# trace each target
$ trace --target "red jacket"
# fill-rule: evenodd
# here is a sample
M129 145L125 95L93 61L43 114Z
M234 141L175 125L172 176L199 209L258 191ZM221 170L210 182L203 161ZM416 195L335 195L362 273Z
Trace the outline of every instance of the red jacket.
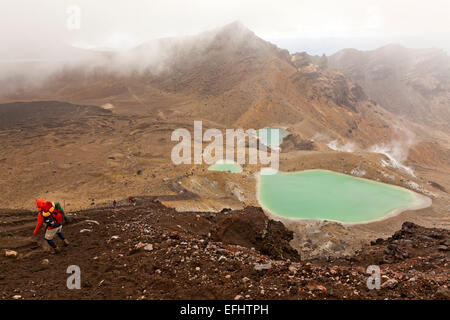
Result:
M44 219L40 211L38 214L38 216L37 223L34 231L33 234L35 237L38 233L39 234L41 228L44 222Z

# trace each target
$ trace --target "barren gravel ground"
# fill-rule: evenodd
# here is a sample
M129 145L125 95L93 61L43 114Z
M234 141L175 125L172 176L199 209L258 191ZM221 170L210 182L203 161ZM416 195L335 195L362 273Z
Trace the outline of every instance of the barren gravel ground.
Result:
M51 254L42 238L37 243L30 240L34 224L35 214L27 211L1 210L0 299L100 299L449 299L449 230L429 229L405 222L401 229L388 239L376 239L361 250L348 257L338 259L328 258L305 260L288 244L294 235L280 223L268 220L260 208L248 207L242 210L213 213L179 213L150 198L138 198L138 205L133 207L121 202L118 209L100 208L73 213L70 223L64 226L64 232L72 244L59 254ZM369 290L366 285L367 277L366 268L370 265L379 265L381 269L381 290ZM66 272L68 265L78 265L81 270L81 290L68 290L65 284L69 276ZM17 251L17 257L6 257L4 249Z

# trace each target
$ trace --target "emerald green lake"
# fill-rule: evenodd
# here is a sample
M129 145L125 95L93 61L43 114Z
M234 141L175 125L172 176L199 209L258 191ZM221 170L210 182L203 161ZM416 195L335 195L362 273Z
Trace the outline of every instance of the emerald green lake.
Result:
M314 219L338 221L345 223L361 223L380 219L398 210L416 207L425 201L415 193L403 188L325 170L309 170L295 173L285 173L281 172L271 175L259 175L258 188L258 199L263 208L280 217L300 219Z
M242 167L238 164L233 161L229 160L219 160L213 165L208 168L208 170L215 171L226 171L234 173L238 173L242 172Z
M267 146L271 146L272 142L274 147L278 147L282 142L285 137L290 133L284 129L280 128L271 127L267 127L262 129L257 130L257 134L262 143ZM278 139L275 138L275 136L278 132L277 138L278 136Z

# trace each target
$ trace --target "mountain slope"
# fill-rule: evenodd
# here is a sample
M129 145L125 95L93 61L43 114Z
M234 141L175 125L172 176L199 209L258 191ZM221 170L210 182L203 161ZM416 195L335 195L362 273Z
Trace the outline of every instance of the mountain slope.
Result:
M269 220L260 208L248 207L242 210L217 213L177 212L149 199L138 199L138 205L134 207L120 204L115 210L109 208L80 211L71 215L71 223L64 226L64 232L72 244L57 255L48 255L48 244L41 238L37 243L29 239L30 226L23 227L23 219L34 221L34 212L19 210L0 210L0 217L7 222L0 227L8 236L0 238L0 299L11 299L17 294L23 299L130 299L136 300L157 299L292 299L448 299L448 268L449 230L429 229L407 222L387 240L380 238L346 258L301 259L289 244L292 234L282 223ZM67 290L67 261L80 267L82 273L81 290ZM369 290L366 284L368 277L366 270L368 265L381 265L382 285L380 290ZM5 257L4 249L17 251L17 258Z
M390 139L391 132L388 123L393 116L369 102L361 87L338 72L310 63L298 65L295 58L287 52L258 37L237 21L219 29L206 32L196 36L178 39L164 39L145 44L128 52L95 59L90 65L68 66L51 76L37 88L18 94L3 95L0 100L4 101L45 99L97 105L109 103L114 105L116 113L151 115L167 120L211 120L216 126L256 128L272 125L294 126L307 139L320 132L335 138L356 140L363 145L369 145L381 139Z
M434 127L447 128L450 121L450 58L444 51L436 49L410 49L397 45L389 45L372 51L360 51L353 49L345 49L329 57L329 67L341 71L362 86L369 97L388 110L411 120Z

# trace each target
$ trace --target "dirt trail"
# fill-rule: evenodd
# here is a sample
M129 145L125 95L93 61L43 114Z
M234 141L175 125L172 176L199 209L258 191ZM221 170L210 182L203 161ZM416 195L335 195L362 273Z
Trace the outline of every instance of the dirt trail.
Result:
M0 265L0 299L9 299L18 296L25 299L276 299L448 299L449 251L450 246L449 231L440 229L426 229L407 222L400 231L387 240L378 239L350 257L338 259L325 258L301 262L300 255L288 244L293 235L279 222L269 221L260 208L250 207L240 210L215 213L179 213L150 198L138 198L138 206L121 206L117 209L100 208L72 213L71 223L64 226L64 233L72 244L57 255L51 254L41 235L38 243L30 240L34 225L35 214L29 211L1 210ZM383 287L379 290L368 290L366 268L374 263L381 266ZM68 275L66 271L69 265L78 265L81 270L81 290L68 290L66 284ZM18 257L6 257L3 249L16 250Z

